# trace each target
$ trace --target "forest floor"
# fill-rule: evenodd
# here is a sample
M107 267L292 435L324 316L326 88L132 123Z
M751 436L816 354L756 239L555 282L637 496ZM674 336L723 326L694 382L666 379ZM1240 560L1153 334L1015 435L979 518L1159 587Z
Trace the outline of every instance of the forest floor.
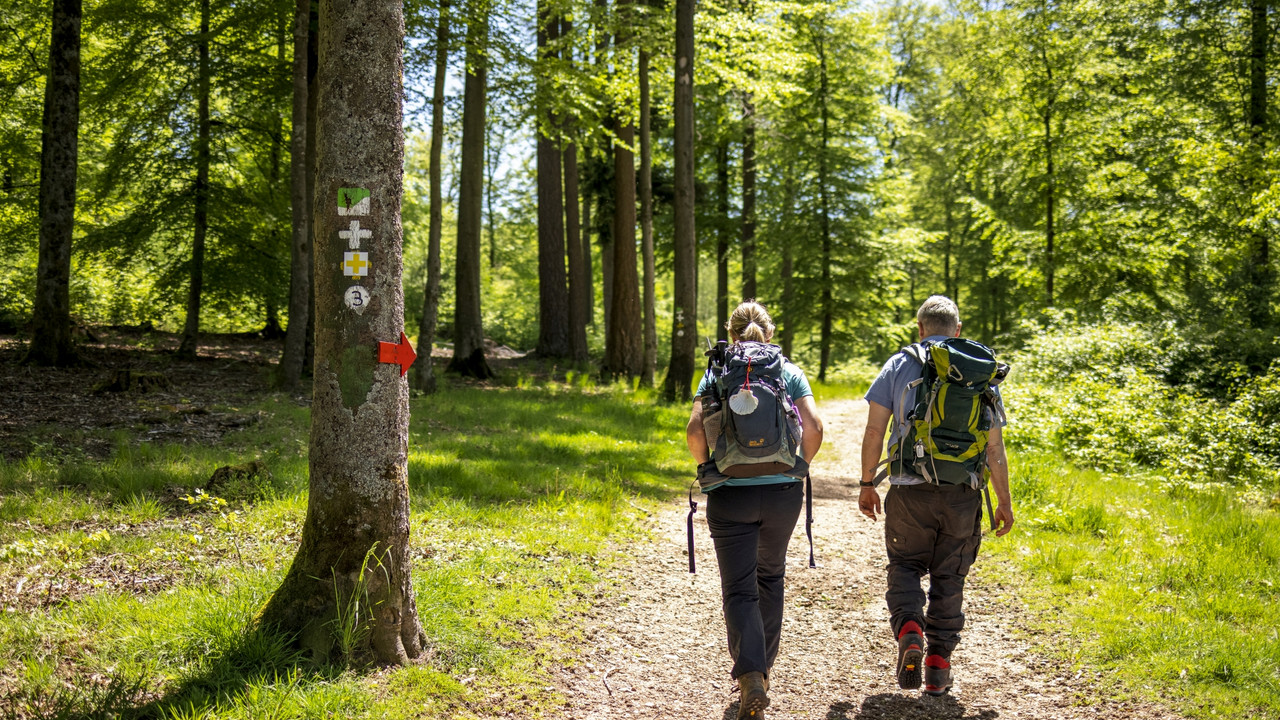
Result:
M966 720L1108 718L1132 720L1174 719L1182 716L1158 705L1117 698L1106 677L1065 667L1048 655L1060 640L1029 616L1003 573L1011 570L981 554L965 590L966 632L952 659L955 685L950 695L938 698L898 689L894 675L895 651L883 597L886 559L882 525L859 514L855 489L866 406L858 399L819 404L826 429L824 448L815 463L814 530L818 569L808 569L803 515L790 544L782 647L774 669L768 719L897 720L922 717ZM615 576L619 592L594 608L586 620L588 645L582 649L581 662L558 673L567 704L552 716L573 720L602 720L624 717L687 719L736 717L738 698L725 638L716 561L705 521L705 497L700 500L695 526L697 575L688 574L685 532L686 503L672 503L652 516L653 537L633 547L634 562L621 564ZM983 543L1002 542L991 535Z
M72 448L89 459L102 459L111 453L113 443L104 431L123 431L145 441L213 444L229 431L252 425L258 418L237 408L269 390L269 371L279 353L280 343L249 335L201 335L200 357L190 362L173 358L180 339L174 334L122 328L94 327L92 338L78 344L85 364L74 368L36 368L20 364L28 342L16 336L0 336L0 388L4 388L0 409L0 458L11 460L29 455L40 443L64 450ZM107 388L125 370L155 378L141 393Z

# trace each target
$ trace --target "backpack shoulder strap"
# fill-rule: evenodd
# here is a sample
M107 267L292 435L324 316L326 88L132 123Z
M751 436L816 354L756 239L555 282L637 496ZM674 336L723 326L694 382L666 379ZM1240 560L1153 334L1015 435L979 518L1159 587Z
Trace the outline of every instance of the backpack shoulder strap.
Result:
M913 343L900 349L900 353L917 362L922 367L927 367L928 363L928 358L927 351L924 345L920 343Z

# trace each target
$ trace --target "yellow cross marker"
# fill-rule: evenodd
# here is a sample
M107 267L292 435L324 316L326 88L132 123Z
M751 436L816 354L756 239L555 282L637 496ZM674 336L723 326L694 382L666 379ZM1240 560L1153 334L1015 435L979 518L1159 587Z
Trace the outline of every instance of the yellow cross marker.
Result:
M343 268L345 276L358 277L362 277L368 274L369 264L367 260L367 253L359 252L345 252L344 257Z

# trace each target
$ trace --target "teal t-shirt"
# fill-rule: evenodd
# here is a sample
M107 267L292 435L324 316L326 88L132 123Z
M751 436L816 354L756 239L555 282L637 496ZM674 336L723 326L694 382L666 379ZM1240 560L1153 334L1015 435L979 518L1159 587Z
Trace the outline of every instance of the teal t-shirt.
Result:
M795 365L788 361L784 361L782 369L782 377L788 395L793 402L814 395L803 371ZM731 486L748 486L797 482L797 478L779 474L744 478L731 478L709 492L713 492L720 487ZM712 381L710 373L704 373L696 392L695 402L699 402L698 397L707 391Z

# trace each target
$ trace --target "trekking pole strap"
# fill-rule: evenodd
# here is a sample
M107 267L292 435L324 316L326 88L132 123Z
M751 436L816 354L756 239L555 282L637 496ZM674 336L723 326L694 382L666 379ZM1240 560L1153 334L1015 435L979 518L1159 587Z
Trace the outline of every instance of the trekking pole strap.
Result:
M697 503L693 498L693 486L697 484L696 479L689 489L689 503L690 509L687 516L687 539L689 566L689 574L696 574L694 543L694 531L693 518L697 508Z
M812 528L813 520L813 485L811 476L806 474L805 482L806 484L806 532L809 543L809 568L816 568L814 552Z

